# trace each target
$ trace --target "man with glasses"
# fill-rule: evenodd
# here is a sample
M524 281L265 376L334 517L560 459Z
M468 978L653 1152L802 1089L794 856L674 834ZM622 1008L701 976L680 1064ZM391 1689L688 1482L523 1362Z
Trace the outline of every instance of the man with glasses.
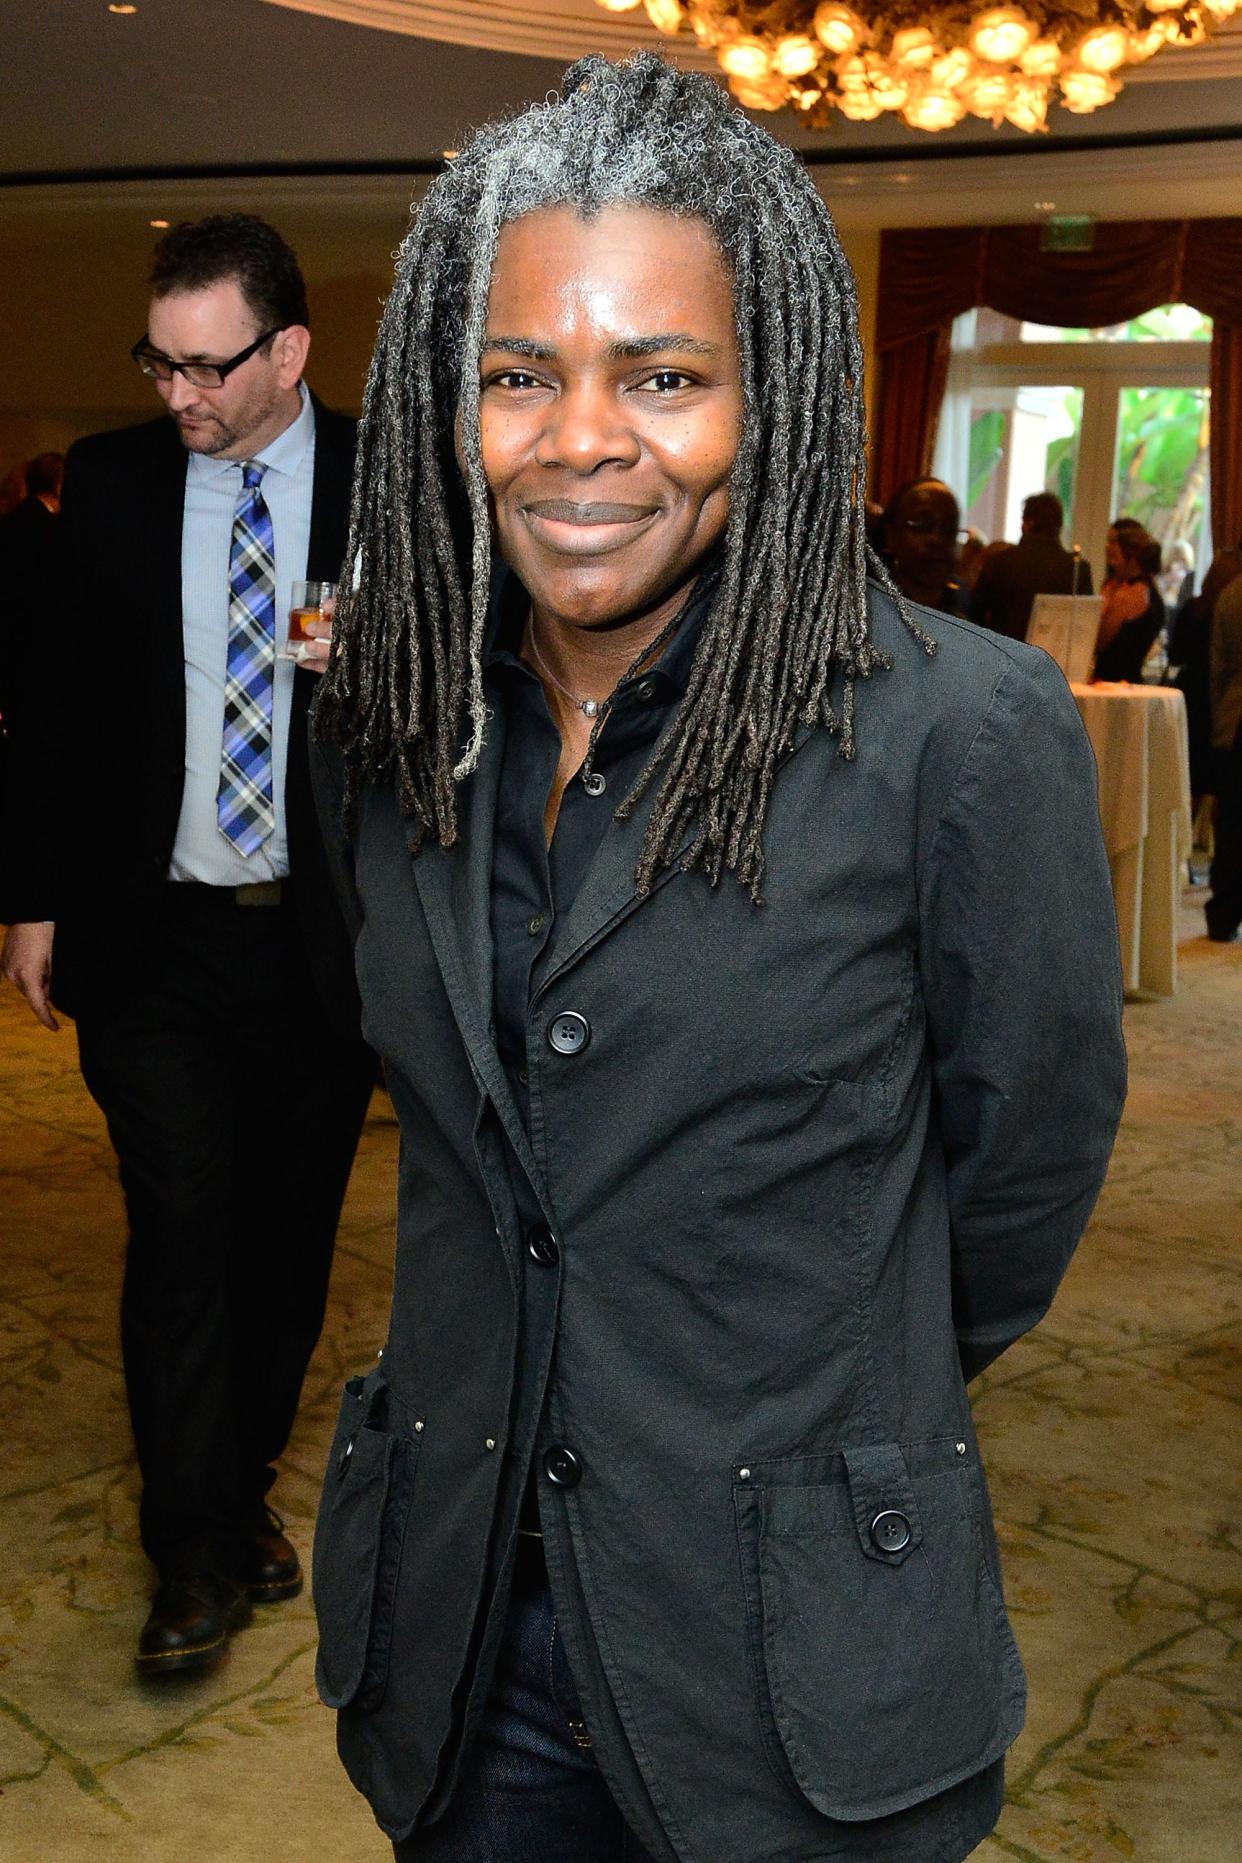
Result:
M139 1671L150 1677L214 1666L254 1603L295 1596L302 1582L297 1554L266 1501L322 1320L336 1226L375 1068L359 1034L351 958L328 878L309 791L306 715L328 643L316 640L302 666L280 656L295 578L337 579L344 551L355 424L318 404L301 381L310 341L305 287L292 249L262 220L233 214L175 227L155 249L147 330L131 352L172 417L82 440L68 455L63 508L64 585L54 591L59 656L27 703L1 908L10 927L2 967L42 1023L55 1029L54 1006L76 1018L81 1067L117 1150L130 1227L121 1316L126 1387L142 1479L141 1538L160 1580L138 1647Z
M957 552L965 534L959 530L960 512L954 493L941 481L926 477L903 486L889 499L880 524L883 552L897 588L911 600L963 619L967 613L966 596L957 575Z

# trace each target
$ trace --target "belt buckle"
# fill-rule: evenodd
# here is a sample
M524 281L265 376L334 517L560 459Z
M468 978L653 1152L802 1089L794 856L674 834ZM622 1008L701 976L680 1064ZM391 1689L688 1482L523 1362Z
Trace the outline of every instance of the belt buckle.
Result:
M280 905L282 897L282 880L273 879L262 882L239 885L234 890L235 903L239 906L252 907L268 907Z

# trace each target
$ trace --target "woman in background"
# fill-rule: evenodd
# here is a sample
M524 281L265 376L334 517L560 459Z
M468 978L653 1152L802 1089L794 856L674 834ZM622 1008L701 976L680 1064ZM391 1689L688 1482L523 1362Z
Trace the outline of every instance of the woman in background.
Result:
M1107 575L1101 591L1102 603L1096 650L1095 677L1098 681L1139 683L1146 657L1165 623L1165 607L1154 582L1161 563L1159 546L1138 521L1121 517L1109 529L1106 550Z

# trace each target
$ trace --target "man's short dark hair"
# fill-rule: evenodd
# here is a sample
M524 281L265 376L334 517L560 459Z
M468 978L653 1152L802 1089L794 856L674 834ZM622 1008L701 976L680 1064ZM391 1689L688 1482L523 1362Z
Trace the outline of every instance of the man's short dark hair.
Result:
M176 225L156 244L149 281L155 298L199 290L227 280L235 280L261 331L310 324L305 284L294 251L275 229L257 216L238 214L212 216Z
M63 478L64 457L62 453L49 451L36 456L27 463L26 472L27 493L30 497L45 494L59 495Z
M1034 534L1059 537L1064 524L1064 511L1060 498L1048 491L1041 491L1027 497L1023 502L1022 515L1024 525Z

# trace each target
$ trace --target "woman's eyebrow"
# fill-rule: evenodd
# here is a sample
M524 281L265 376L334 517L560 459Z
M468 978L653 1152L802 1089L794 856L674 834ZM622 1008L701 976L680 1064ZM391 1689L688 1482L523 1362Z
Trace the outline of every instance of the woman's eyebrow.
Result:
M619 360L639 359L670 351L710 358L720 356L721 346L685 333L659 333L618 339L608 346L607 353L610 359ZM523 337L499 335L485 339L481 354L500 353L520 356L533 360L555 360L558 353L554 345Z

